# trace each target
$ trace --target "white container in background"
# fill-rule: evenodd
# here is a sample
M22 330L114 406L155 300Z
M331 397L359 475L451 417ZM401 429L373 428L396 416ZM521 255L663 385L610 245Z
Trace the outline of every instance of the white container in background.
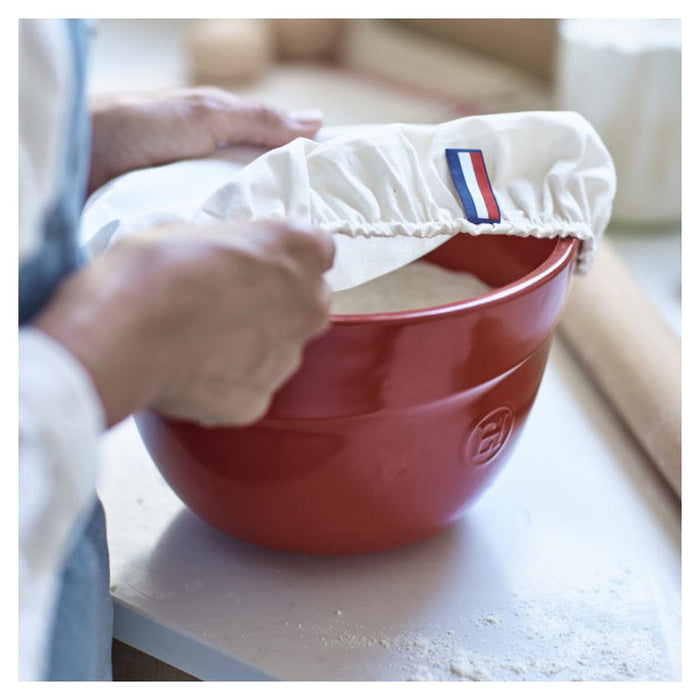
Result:
M640 223L677 222L681 214L681 20L613 19L609 20L562 20L559 24L559 49L556 83L557 108L579 112L593 124L612 154L617 169L618 185L612 218L621 222Z

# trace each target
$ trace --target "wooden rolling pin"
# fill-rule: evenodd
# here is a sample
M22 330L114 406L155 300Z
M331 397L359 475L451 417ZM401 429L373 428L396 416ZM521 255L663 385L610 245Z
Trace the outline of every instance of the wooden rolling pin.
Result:
M609 242L603 241L599 249L592 270L587 276L575 279L560 328L569 346L636 436L676 495L681 498L681 358L680 341L647 297Z

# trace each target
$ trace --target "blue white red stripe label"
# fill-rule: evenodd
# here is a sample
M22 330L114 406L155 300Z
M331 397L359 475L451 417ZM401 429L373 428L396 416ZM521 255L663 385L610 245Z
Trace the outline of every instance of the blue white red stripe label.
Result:
M489 179L482 151L478 149L446 149L446 157L452 180L462 202L466 217L469 221L476 224L487 223L499 223L501 219L499 207Z

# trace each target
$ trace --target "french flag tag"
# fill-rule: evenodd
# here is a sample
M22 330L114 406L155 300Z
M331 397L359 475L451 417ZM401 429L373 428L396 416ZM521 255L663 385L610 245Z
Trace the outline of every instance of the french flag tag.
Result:
M482 152L478 149L446 149L446 157L452 180L461 200L468 220L474 224L493 223L499 223L501 219L500 211L489 180Z

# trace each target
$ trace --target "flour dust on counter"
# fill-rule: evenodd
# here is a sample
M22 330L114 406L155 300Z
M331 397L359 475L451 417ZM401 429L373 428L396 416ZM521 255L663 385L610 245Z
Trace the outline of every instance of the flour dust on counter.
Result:
M474 275L466 272L455 272L426 261L418 260L394 271L353 288L335 292L332 297L331 313L340 315L396 312L426 308L467 300L488 292L491 288Z
M642 603L644 582L629 570L622 569L609 578L593 578L589 585L554 596L514 595L512 600L504 601L504 610L498 614L491 609L465 620L456 613L453 628L433 624L427 629L381 634L371 633L345 616L315 629L323 646L368 652L385 657L386 680L423 681L651 681L674 680L675 673L653 617L656 613Z

